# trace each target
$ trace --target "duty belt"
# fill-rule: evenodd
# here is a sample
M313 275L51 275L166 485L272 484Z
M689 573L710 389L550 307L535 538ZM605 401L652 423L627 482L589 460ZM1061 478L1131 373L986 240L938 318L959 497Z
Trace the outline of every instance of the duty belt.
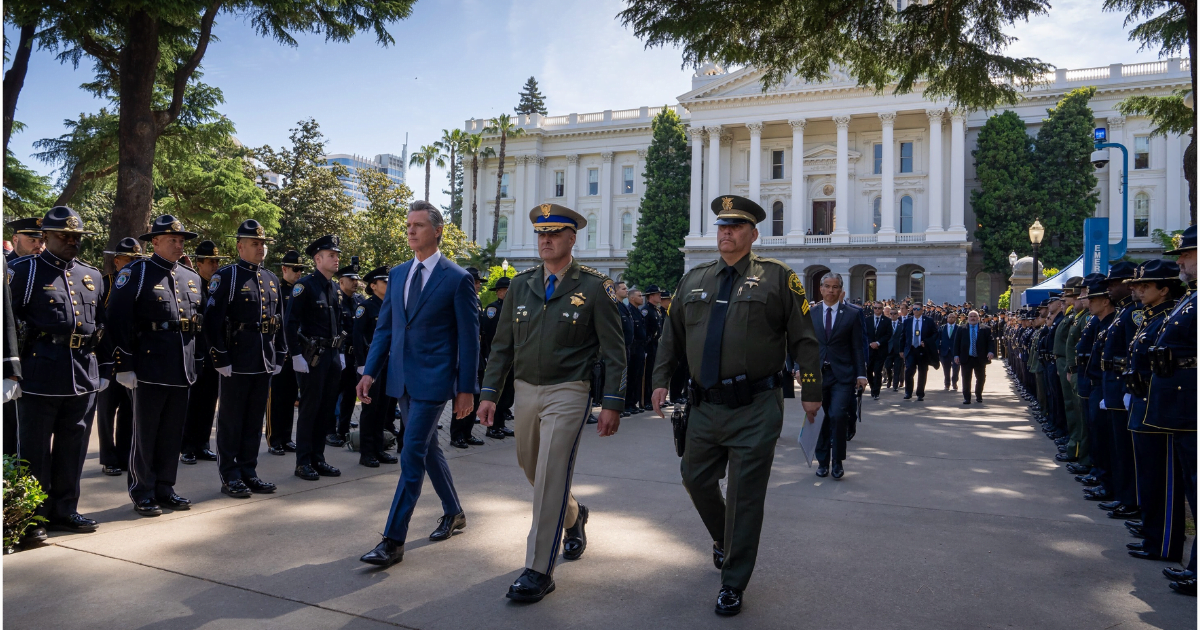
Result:
M230 322L228 325L230 331L252 331L259 332L263 334L274 334L283 328L275 317L270 320L259 323L258 322L250 323L240 323Z
M306 343L311 347L318 347L333 348L341 344L342 336L335 338L330 338L308 337Z
M142 322L139 329L144 332L187 332L198 333L201 329L202 316L197 315L190 319L175 320L156 322Z
M692 400L716 405L739 406L748 403L745 399L756 394L781 387L788 377L784 372L780 372L754 382L747 385L734 379L726 379L721 386L706 389L694 384L691 390ZM738 388L742 389L742 403L738 401Z
M1101 359L1101 371L1116 371L1118 370L1123 371L1127 361L1126 357L1118 357L1120 358L1108 359Z
M39 331L35 335L34 340L46 341L54 345L68 346L73 349L89 349L97 343L101 337L101 333L91 334L57 334L47 333Z

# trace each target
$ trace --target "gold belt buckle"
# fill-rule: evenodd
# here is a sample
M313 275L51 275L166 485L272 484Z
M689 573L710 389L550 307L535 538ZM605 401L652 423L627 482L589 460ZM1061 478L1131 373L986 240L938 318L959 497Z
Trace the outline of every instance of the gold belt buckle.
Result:
M183 332L190 332L191 322L186 319L181 319L180 322L180 330Z
M83 336L79 334L70 334L69 347L73 349L78 349L82 347L83 340Z

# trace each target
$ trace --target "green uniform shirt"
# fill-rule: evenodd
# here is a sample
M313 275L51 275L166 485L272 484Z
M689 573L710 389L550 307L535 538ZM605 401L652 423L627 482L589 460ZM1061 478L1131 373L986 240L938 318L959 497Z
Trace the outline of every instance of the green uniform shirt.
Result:
M604 368L604 390L600 401L603 409L624 410L627 373L623 330L613 282L606 276L573 260L560 278L549 301L545 299L543 264L514 276L504 301L483 380L481 400L497 402L510 370L515 370L515 378L534 385L548 385L592 379L592 366L599 360Z
M1052 350L1056 358L1067 356L1067 337L1070 329L1073 324L1073 314L1069 313L1063 313L1064 321L1059 324L1055 330L1055 335L1052 341Z
M1041 338L1045 331L1045 326L1036 329L1030 339L1029 352L1030 373L1039 373L1043 372L1042 363L1040 359L1039 344Z
M1067 367L1069 371L1074 371L1076 367L1076 362L1077 356L1076 347L1082 334L1084 328L1090 318L1090 312L1086 309L1082 309L1075 316L1071 327L1067 334L1066 345L1066 355Z
M730 297L721 345L720 380L745 374L751 383L781 371L788 353L795 360L802 376L801 400L819 403L822 399L819 347L803 286L795 272L781 262L750 253L734 265L737 275ZM719 290L719 272L727 265L721 260L700 264L685 275L676 289L659 344L653 378L654 388L667 388L681 357L686 357L691 378L699 383L710 314Z

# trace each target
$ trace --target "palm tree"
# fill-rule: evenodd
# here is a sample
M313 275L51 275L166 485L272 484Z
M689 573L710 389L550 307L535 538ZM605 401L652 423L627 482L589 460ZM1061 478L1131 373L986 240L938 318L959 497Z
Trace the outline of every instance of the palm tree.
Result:
M492 241L498 240L498 224L501 197L502 179L504 172L504 165L506 154L506 142L508 137L515 137L525 135L525 130L515 125L512 118L506 114L502 114L490 120L487 127L482 132L486 134L500 136L499 160L492 235Z
M447 130L443 129L442 138L434 144L449 156L449 163L451 203L451 212L454 208L454 200L457 196L456 183L456 157L461 151L462 145L467 135L464 131L459 129ZM451 218L461 228L461 204L456 215Z
M494 149L489 146L484 146L482 133L466 134L460 148L464 160L469 156L471 156L473 192L471 203L472 222L470 236L477 239L477 206L479 183L478 183L480 159L496 155Z
M445 159L436 143L433 145L425 145L411 155L410 166L423 166L425 169L425 190L424 199L427 203L429 200L431 169L433 165L440 167L445 167Z

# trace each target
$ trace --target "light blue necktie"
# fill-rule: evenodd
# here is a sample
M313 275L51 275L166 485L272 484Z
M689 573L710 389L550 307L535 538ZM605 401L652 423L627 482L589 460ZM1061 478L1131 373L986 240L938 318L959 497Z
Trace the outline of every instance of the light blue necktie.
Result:
M557 279L555 274L551 274L548 278L546 288L545 299L547 303L551 298L555 291L556 285L556 279Z
M969 353L972 357L976 356L976 336L977 326L972 325L970 329L970 344Z

